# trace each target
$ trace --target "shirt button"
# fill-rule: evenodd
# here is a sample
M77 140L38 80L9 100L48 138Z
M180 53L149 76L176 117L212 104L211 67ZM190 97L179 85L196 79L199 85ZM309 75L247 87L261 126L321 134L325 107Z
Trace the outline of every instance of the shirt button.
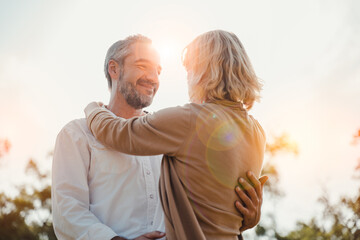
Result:
M152 173L149 171L147 171L146 174L149 175Z
M153 225L153 221L152 220L150 224Z
M150 198L153 199L154 197L154 195L152 194L150 194Z

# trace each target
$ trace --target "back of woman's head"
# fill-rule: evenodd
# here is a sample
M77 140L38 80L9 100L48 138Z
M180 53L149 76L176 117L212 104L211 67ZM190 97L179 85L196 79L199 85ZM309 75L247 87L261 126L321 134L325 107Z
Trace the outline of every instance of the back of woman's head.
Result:
M250 61L242 44L235 34L221 30L215 30L203 34L194 39L185 49L183 63L188 73L189 94L191 101L196 102L220 100L228 100L242 103L245 109L248 110L253 106L255 100L259 100L260 96L259 94L262 86L254 71Z

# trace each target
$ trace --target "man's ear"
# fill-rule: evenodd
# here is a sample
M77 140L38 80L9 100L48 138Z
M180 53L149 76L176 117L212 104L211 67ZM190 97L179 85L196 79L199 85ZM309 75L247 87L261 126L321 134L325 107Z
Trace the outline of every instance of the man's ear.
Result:
M112 80L113 79L119 79L120 69L120 67L118 63L114 60L110 60L108 66L108 72Z

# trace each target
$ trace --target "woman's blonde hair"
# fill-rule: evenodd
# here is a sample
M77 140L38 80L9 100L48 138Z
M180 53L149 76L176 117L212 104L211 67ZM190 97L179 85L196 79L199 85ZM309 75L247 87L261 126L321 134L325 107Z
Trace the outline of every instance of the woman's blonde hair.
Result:
M184 50L183 59L183 64L188 72L189 93L191 101L195 102L224 100L228 100L242 103L245 109L248 110L253 106L255 100L259 101L260 95L260 91L262 86L254 71L250 61L242 44L235 34L221 30L215 30L203 34L194 39Z

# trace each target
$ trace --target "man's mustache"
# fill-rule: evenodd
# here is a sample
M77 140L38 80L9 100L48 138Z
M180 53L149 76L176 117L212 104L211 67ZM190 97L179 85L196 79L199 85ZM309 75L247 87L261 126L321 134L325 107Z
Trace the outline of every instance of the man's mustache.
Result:
M139 84L143 84L150 85L155 88L156 88L157 84L152 82L153 81L151 81L144 79L141 79L137 80L138 85Z

